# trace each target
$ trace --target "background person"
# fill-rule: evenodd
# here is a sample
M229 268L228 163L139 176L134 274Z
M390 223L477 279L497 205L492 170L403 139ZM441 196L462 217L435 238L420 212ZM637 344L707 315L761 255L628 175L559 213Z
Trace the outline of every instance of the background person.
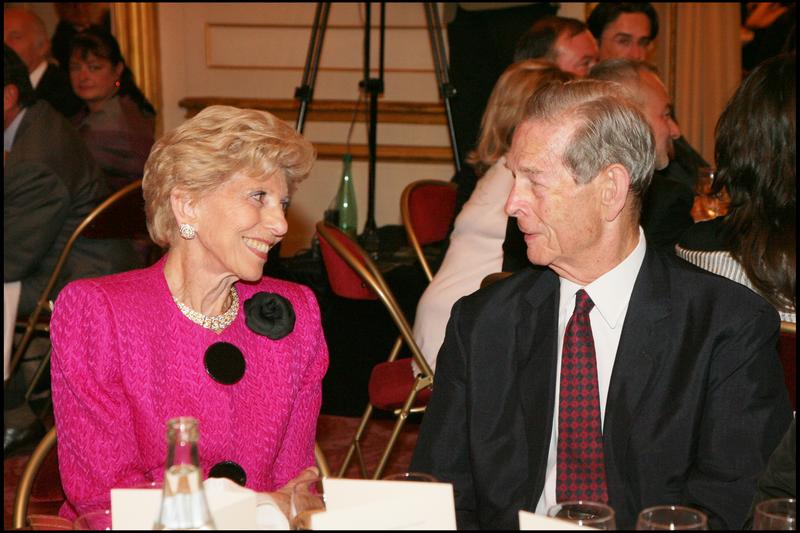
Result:
M650 2L628 3L600 2L592 10L587 21L588 28L599 44L599 60L622 58L642 61L646 60L652 44L659 32L659 23L657 14Z
M796 127L795 56L794 52L769 59L754 69L738 89L721 115L716 128L715 156L717 163L717 171L710 194L719 194L725 189L731 197L728 215L691 225L681 238L676 248L677 255L705 269L732 279L756 291L775 306L784 321L796 323Z
M535 23L520 39L515 50L514 57L515 62L525 59L543 59L554 63L562 70L578 77L585 77L598 59L597 43L589 31L585 23L576 19L564 17L553 16L543 18Z
M268 252L287 232L285 213L294 186L308 175L316 155L312 144L270 113L212 105L164 136L155 145L146 166L143 185L148 226L153 242L170 248L166 256L149 268L70 284L58 298L52 322L52 384L54 412L57 421L59 466L67 500L59 513L68 518L109 505L109 489L163 479L166 450L164 436L166 420L176 416L191 416L199 419L202 476L229 477L255 491L280 491L286 504L292 480L314 465L315 430L321 402L321 383L329 361L316 300L308 287L261 276Z
M524 113L526 101L538 86L553 80L565 81L573 77L548 62L537 60L527 60L511 64L499 78L490 98L482 122L482 131L477 147L466 161L475 168L480 178L475 189L456 220L447 251L439 269L421 297L417 306L413 330L414 338L431 367L435 371L436 357L444 337L445 328L453 303L461 297L478 289L484 276L501 270L503 259L502 247L508 218L504 211L504 205L512 186L513 180L504 156L510 145L514 130Z
M111 190L116 190L142 177L144 165L154 141L155 111L136 85L132 73L125 63L116 40L110 33L99 27L94 26L75 35L71 41L69 65L70 78L73 90L84 103L82 110L72 119L108 180Z
M741 529L755 490L755 480L793 418L775 348L779 326L777 313L761 297L730 281L703 271L649 246L639 225L642 196L652 174L657 154L648 122L615 83L579 80L542 86L530 101L525 120L517 127L506 159L515 181L505 209L524 233L530 262L546 269L528 269L456 301L438 358L432 397L426 410L410 469L428 473L453 484L459 529L514 529L520 509L544 513L559 500L606 501L615 511L618 528L633 528L638 513L648 506L670 503L700 508L709 516L709 528Z
M78 112L82 104L72 90L66 71L49 61L50 45L45 26L41 19L33 12L20 7L6 7L4 11L4 42L14 50L27 66L30 76L30 80L38 99L47 101L55 109L68 118Z

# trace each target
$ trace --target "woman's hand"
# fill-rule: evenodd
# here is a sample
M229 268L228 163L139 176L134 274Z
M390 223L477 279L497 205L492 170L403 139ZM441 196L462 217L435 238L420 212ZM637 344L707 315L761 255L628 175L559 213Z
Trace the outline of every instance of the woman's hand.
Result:
M290 518L290 505L292 492L297 484L308 481L320 475L318 468L314 467L309 467L300 472L296 477L288 482L281 488L274 492L264 493L269 495L288 519Z

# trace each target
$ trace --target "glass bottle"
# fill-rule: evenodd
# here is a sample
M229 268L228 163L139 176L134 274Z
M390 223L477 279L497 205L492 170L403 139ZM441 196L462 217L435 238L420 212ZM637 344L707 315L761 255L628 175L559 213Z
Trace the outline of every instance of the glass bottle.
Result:
M167 423L167 433L168 453L166 462L161 506L158 518L154 526L154 530L210 530L215 529L203 487L202 473L199 464L197 441L199 436L197 419L189 417L172 418Z
M347 153L343 155L343 168L339 188L336 196L326 212L326 220L338 226L342 231L355 238L357 233L357 224L358 220L357 213L356 195L353 183L351 167L352 159L351 154Z

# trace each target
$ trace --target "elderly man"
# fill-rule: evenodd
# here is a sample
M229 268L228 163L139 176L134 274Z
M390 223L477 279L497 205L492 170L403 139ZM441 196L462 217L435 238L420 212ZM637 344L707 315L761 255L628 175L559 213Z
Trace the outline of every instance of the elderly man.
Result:
M18 7L9 7L4 9L4 43L12 48L24 62L29 72L31 84L35 90L36 98L50 103L52 107L67 117L74 115L83 105L80 99L73 92L65 69L61 69L47 61L50 51L50 44L44 24L38 16L28 10Z
M732 282L697 269L649 247L639 224L641 201L656 162L656 150L648 121L615 84L590 79L544 87L531 98L526 119L515 132L507 163L515 179L505 210L524 232L528 259L540 268L526 270L460 300L454 306L439 356L432 396L410 467L454 484L459 528L515 529L518 509L544 513L557 502L578 499L606 502L615 509L618 528L633 528L639 510L656 504L683 504L704 510L712 528L741 528L755 489L755 479L791 421L791 413L776 350L779 322L776 312L762 298Z
M646 59L652 43L658 34L659 26L658 17L652 5L647 2L629 3L600 2L591 12L587 22L589 29L598 42L600 60L616 58L624 58L642 61Z
M553 62L563 71L572 73L580 77L585 77L591 68L598 60L598 49L595 40L584 23L576 19L554 16L550 16L537 21L520 39L514 54L514 61L519 61L525 59L543 59Z

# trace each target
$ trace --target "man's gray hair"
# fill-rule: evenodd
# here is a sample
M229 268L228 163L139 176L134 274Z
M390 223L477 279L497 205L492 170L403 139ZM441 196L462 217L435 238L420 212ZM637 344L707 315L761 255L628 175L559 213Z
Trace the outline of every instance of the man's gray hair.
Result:
M574 129L562 155L562 164L571 172L577 183L584 184L589 182L605 168L613 164L621 164L631 176L630 189L641 208L641 199L650 182L654 170L656 154L653 135L645 117L617 83L593 80L576 80L563 83L555 82L544 85L529 99L526 111L526 120L540 120L555 124L573 122Z
M658 76L658 70L653 64L643 61L620 58L615 58L602 61L594 65L586 78L604 81L611 81L621 84L631 100L641 107L644 103L640 89L641 77L641 72L649 72Z

